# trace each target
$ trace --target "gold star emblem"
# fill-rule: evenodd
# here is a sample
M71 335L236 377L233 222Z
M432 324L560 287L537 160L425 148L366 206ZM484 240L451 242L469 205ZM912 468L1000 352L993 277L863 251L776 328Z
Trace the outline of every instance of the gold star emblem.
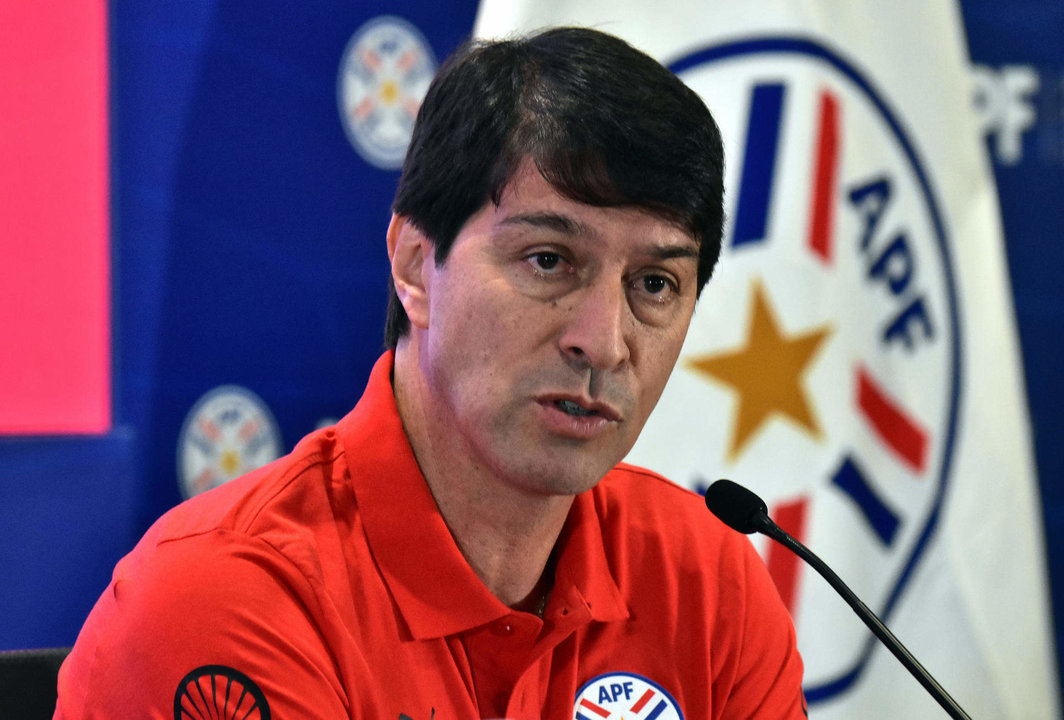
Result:
M729 450L729 460L733 462L755 433L775 414L788 418L815 438L821 438L822 432L802 383L802 379L819 347L830 333L830 327L821 327L800 334L788 335L782 331L761 285L755 281L750 326L745 346L735 350L692 358L686 362L693 369L728 385L738 394L738 415Z

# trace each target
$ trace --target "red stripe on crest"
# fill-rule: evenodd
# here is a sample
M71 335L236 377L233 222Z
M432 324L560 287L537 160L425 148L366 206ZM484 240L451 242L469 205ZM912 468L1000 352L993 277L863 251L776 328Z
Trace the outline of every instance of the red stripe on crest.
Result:
M766 562L770 574L774 581L782 599L789 612L794 616L797 600L799 576L801 565L798 556L776 543L771 543L768 547ZM794 537L800 542L804 541L809 500L805 496L794 501L777 505L772 508L771 515L782 529Z
M637 713L642 710L645 705L655 696L654 689L648 688L638 701L631 707L631 711Z
M608 718L610 714L610 711L604 709L586 699L581 699L580 705L588 709L604 718Z
M839 148L839 103L831 93L822 92L820 96L819 122L813 183L814 190L811 203L808 244L813 253L827 264L832 260L832 238L834 226L834 199L838 166Z
M871 425L877 436L889 447L913 470L921 473L925 468L929 441L927 432L905 412L903 408L885 393L863 367L857 366L857 403L862 413Z

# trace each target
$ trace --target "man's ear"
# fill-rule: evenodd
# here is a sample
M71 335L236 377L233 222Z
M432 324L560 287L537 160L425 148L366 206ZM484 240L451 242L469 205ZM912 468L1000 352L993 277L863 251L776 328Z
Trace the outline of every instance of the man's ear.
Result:
M422 328L427 328L429 315L428 291L427 282L423 273L424 261L432 256L434 249L432 244L425 235L403 216L393 214L387 232L387 247L391 264L392 279L396 293L412 325Z

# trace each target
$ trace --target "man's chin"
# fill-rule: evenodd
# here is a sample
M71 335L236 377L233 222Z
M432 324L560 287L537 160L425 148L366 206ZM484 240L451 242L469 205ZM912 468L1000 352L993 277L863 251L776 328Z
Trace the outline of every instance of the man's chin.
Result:
M551 462L537 462L534 466L519 474L519 479L515 478L517 484L532 493L547 496L574 496L594 488L617 463L599 460L567 458L555 460Z

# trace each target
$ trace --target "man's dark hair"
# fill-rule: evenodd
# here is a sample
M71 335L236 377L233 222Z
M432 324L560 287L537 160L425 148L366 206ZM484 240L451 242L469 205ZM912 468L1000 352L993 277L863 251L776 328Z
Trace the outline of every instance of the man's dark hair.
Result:
M597 207L640 207L683 228L699 242L698 294L708 280L720 254L723 214L723 153L719 130L701 99L666 68L618 38L591 29L557 28L519 39L495 42L469 41L448 58L433 81L419 111L393 207L434 243L435 263L443 264L460 229L489 199L496 205L522 159L529 156L547 181L563 196ZM409 321L391 283L384 341L392 348L409 329Z

